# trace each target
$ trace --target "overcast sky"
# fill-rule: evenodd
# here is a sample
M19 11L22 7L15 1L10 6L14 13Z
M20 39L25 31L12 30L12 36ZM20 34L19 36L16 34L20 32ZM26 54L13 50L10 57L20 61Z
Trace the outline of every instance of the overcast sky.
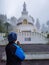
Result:
M37 17L38 19L39 17L40 23L45 23L48 19L49 21L49 0L0 0L0 14L6 14L9 19L11 16L16 16L14 17L19 18L21 15L21 13L23 9L23 3L26 2L28 14L32 16L36 21Z

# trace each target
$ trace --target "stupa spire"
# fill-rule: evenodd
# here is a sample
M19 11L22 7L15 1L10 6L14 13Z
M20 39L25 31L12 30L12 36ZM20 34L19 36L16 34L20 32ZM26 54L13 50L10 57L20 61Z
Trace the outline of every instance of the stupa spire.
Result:
M27 15L28 13L26 9L26 3L24 1L23 8L22 15Z
M26 11L26 3L24 1L23 7L23 11Z

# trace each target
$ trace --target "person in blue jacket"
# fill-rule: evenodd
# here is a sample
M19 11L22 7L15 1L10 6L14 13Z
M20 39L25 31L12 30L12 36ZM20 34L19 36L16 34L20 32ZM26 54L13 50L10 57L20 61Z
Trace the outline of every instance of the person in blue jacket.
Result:
M6 65L21 65L21 63L25 58L25 54L22 48L16 43L15 43L17 40L17 34L14 32L12 32L8 34L8 39L9 43L7 44L5 49L7 58Z

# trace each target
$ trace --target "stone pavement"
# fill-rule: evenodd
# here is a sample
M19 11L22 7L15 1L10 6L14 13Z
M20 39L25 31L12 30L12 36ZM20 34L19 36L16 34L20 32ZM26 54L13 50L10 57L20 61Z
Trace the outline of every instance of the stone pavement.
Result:
M29 44L27 45L26 43L25 45L21 45L25 52L33 52L30 54L35 53L36 55L37 51L39 53L48 53L49 55L49 45L39 45ZM31 60L28 59L24 61L23 60L22 65L49 65L49 59L29 59ZM0 44L0 60L1 60L2 56L2 54L5 50L5 46L3 45L1 46ZM0 61L0 64L1 65L6 65L6 62L5 61Z

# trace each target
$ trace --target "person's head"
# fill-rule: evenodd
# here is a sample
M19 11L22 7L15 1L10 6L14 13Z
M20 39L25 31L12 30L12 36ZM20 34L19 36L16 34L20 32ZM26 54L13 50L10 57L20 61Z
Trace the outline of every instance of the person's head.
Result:
M17 34L14 32L12 32L8 34L8 41L11 42L15 42L17 39Z

